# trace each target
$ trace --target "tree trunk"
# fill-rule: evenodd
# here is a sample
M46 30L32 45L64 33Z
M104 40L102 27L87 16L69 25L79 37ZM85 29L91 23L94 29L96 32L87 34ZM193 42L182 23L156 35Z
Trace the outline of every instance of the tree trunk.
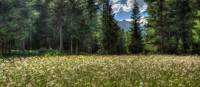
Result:
M163 19L163 10L164 0L158 0L159 9L158 12L159 12L158 15L159 13L158 18L159 16L158 26L159 32L158 33L160 38L159 45L159 52L161 53L165 53L163 52L165 48L164 47L164 40L163 42L164 38L164 33L163 29L164 31L163 26L164 26L163 23L164 22Z
M51 45L52 41L51 43L50 39L47 40L48 44L48 49L50 49L51 51L52 47Z
M3 41L2 46L2 55L6 54L5 53L5 45Z
M63 36L62 27L60 25L59 30L59 36L60 34L59 38L60 42L59 40L60 45L59 49L61 53L63 50Z
M79 52L79 47L78 40L76 40L76 54L80 53Z
M178 52L179 47L178 49L179 46L179 39L177 35L180 35L178 34L176 35L175 36L175 41L176 39L175 44L175 48L174 48L176 55Z
M29 50L32 50L32 31L31 29L29 40L29 44L30 42L29 46Z
M8 54L11 54L12 46L11 48L12 44L11 45L12 40L9 40L8 43Z
M8 42L6 40L5 47L5 53L7 56L8 52Z
M25 40L26 39L22 40L21 48L24 52L25 50Z
M0 43L0 56L2 56L2 43Z
M71 37L70 46L70 51L72 55L73 53L73 39Z

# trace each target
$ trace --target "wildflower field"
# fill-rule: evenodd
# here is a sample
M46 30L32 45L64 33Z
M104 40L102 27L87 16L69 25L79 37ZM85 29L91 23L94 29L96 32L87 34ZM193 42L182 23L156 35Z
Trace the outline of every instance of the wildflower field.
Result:
M4 59L0 59L0 87L200 87L200 56L171 56L165 55L131 56L102 56L94 55L92 56L54 56L50 57L48 56L22 57L11 58L10 60Z

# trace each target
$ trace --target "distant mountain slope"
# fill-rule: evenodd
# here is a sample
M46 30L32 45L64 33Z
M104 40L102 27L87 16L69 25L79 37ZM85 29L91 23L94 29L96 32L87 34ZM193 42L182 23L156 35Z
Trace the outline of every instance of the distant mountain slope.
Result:
M130 22L129 22L125 20L121 21L117 21L118 24L121 29L124 29L124 31L128 31L130 28Z

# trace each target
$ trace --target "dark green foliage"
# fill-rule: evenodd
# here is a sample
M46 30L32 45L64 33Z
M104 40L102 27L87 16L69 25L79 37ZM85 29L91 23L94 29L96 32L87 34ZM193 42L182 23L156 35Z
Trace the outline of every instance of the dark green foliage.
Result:
M156 1L151 1L149 2L150 6L148 10L150 16L148 20L150 25L149 28L151 29L155 29L156 31L156 36L155 34L156 39L156 43L158 48L158 52L168 54L186 53L190 53L191 51L191 45L193 21L194 13L191 7L192 3L192 1L186 0L177 0L173 1L163 0L154 0Z
M179 36L180 34L179 38L180 37L183 44L182 45L182 49L184 50L181 50L185 53L188 53L190 50L191 45L192 33L192 25L193 27L192 20L193 22L192 18L193 14L192 12L192 8L190 7L190 3L192 3L188 0L177 0L176 3L176 18L177 22L176 20L177 29L178 29L180 33Z
M119 30L120 32L120 29L115 21L114 21L112 13L111 5L109 5L109 0L104 0L103 11L102 15L103 15L102 19L103 27L103 42L102 40L103 46L105 53L112 54L118 54L118 46L119 46L118 44L120 35Z
M130 53L135 54L142 53L143 51L143 46L142 37L140 25L140 16L141 18L138 4L135 0L135 2L134 7L132 11L133 11L132 15L133 23L132 21L131 36L131 42L129 46L129 49Z
M35 49L46 48L50 48L51 46L51 39L50 39L52 35L52 30L50 30L50 28L48 24L49 24L49 14L48 10L49 12L49 8L48 4L49 4L48 0L37 0L35 6L34 4L34 8L38 11L39 16L38 14L38 17L35 22L35 29L32 36L32 44L33 42L32 46L33 44L32 48Z
M193 37L192 41L192 45L193 53L198 54L200 54L200 11L198 11L197 13L197 17L196 15L197 19L195 21L195 25L193 30L192 31L193 36L191 37Z
M1 0L0 2L1 6L0 16L0 54L6 54L10 53L10 49L14 49L15 45L16 46L19 48L21 47L22 49L21 43L17 44L14 43L19 42L20 42L27 38L29 36L28 32L31 30L32 26L32 21L31 21L33 17L32 15L32 11L31 10L30 5L26 4L27 3L31 3L30 1L22 0Z
M155 38L156 36L155 40L156 40L154 44L156 44L157 48L158 48L158 52L163 53L164 53L163 51L165 50L163 41L164 39L164 35L163 37L164 33L163 35L164 25L165 21L163 21L164 19L162 18L165 18L163 14L164 2L164 0L145 0L148 2L149 6L148 11L149 15L148 22L149 22L148 26L149 24L148 28L153 29L155 29Z
M118 53L119 54L126 54L127 52L126 41L125 32L122 30L120 30L120 36L118 44L118 51L117 49Z

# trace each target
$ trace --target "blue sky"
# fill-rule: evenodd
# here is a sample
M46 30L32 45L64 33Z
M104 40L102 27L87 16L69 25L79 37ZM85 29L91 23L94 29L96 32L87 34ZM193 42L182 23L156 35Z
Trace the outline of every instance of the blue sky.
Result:
M119 21L124 21L122 20L131 21L131 17L130 19L132 13L131 10L132 10L133 4L135 0L111 0L111 1L113 12L115 15L115 19ZM144 17L148 16L147 11L146 13L147 5L144 1L145 0L136 0L139 4L140 9L142 17Z

